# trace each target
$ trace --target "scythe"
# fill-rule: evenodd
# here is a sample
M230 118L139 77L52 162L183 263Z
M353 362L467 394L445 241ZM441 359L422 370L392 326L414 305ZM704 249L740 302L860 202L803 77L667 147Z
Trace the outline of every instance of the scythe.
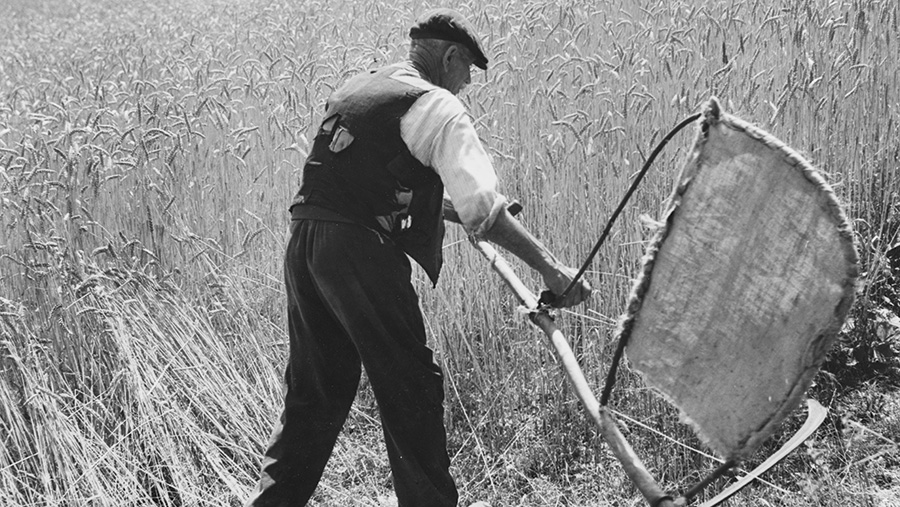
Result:
M722 111L715 97L705 104L702 113L687 119L664 139L648 159L572 284L585 272L622 208L663 146L682 127L700 118L695 146L675 188L665 223L648 245L642 267L617 330L618 344L600 402L594 395L566 339L553 320L550 307L538 301L490 244L470 237L472 243L528 310L531 321L543 330L553 346L581 402L626 473L652 507L685 505L713 480L756 450L800 403L852 305L859 264L849 224L833 192L811 164L772 135ZM619 430L608 404L619 362L627 350L628 360L650 386L681 410L683 420L692 425L703 441L724 458L724 465L676 499L661 489ZM824 421L826 410L814 400L807 400L808 420L792 439L761 465L701 507L712 507L732 495L801 444Z

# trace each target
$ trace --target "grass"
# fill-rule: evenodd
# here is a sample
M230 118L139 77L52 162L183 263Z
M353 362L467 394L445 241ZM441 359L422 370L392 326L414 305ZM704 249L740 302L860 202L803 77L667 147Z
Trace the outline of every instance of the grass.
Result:
M134 1L12 0L0 24L0 289L0 496L10 505L238 505L254 482L263 446L279 408L280 374L286 353L280 266L290 200L308 147L307 130L318 121L327 94L354 72L403 58L405 30L423 6L418 2L289 2L282 0ZM861 300L845 340L847 356L869 343L897 343L893 307L883 301L892 266L885 252L898 242L898 95L898 6L890 0L725 2L546 2L462 3L483 37L491 62L463 97L492 156L506 193L526 205L522 220L567 263L580 263L654 142L714 93L729 112L760 125L806 155L834 186L853 220L864 266ZM487 499L498 505L638 505L640 499L584 416L545 342L515 311L515 303L456 227L451 229L445 249L447 263L436 291L416 272L432 346L446 374L446 417L454 470L464 500ZM835 360L810 393L831 408L832 417L810 442L738 498L748 505L893 505L900 497L897 445L900 436L894 363L889 347L876 375ZM691 139L686 134L670 143L588 273L598 292L592 302L559 318L591 381L599 387L611 354L610 339L648 235L639 217L658 218ZM614 401L618 410L666 436L626 422L628 439L667 488L685 488L715 463L669 439L703 449L673 411L625 370ZM382 447L376 407L365 383L318 492L317 503L372 506L390 495L389 467ZM539 280L513 260L525 283L539 289ZM779 445L779 436L759 456Z

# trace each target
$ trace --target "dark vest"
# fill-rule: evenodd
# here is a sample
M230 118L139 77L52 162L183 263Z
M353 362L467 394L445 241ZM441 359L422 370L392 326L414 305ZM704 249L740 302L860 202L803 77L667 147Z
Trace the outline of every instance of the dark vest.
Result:
M432 282L436 284L442 263L442 243L444 232L442 213L443 185L438 175L413 157L401 138L399 121L416 100L427 91L389 77L399 66L391 66L354 77L332 94L327 101L325 116L305 163L301 187L291 205L313 205L333 211L354 222L382 233L392 240L425 270Z

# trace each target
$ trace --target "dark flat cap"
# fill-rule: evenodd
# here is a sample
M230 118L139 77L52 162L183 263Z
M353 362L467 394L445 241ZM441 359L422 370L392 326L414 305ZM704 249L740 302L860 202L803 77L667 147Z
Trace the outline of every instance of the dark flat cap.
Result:
M411 39L436 39L454 42L461 44L467 48L475 58L474 65L486 71L488 60L483 51L473 28L459 12L446 8L439 8L427 12L417 20L410 30L409 35Z

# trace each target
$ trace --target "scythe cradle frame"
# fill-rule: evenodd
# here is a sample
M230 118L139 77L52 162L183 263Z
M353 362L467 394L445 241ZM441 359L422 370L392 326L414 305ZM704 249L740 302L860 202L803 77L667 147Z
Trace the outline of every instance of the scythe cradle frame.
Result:
M587 414L595 423L601 435L610 447L626 474L652 507L682 507L714 480L735 466L736 462L727 460L713 472L678 498L674 498L661 489L619 429L614 417L607 405L602 405L594 395L565 336L559 329L550 313L539 304L538 300L515 274L504 258L489 243L472 239L473 245L486 259L524 306L530 310L529 317L534 324L542 330L550 341L573 387ZM827 410L814 400L808 400L809 413L805 424L778 451L752 471L707 502L699 507L713 507L736 493L791 452L815 431L825 419Z
M728 459L712 473L676 499L662 490L644 466L620 431L607 404L619 364L629 337L635 313L640 306L642 294L633 294L601 399L595 397L565 337L556 324L547 307L526 288L503 258L489 243L470 237L472 244L483 255L528 311L531 321L543 330L553 346L579 399L628 476L652 507L672 507L685 505L713 481L738 463L740 456ZM839 226L844 258L848 266L842 285L842 296L831 320L817 340L817 344L827 351L852 304L858 268L858 260L852 234L842 210L825 182L805 160L772 136L738 119L722 113L716 99L712 98L704 105L704 111L685 120L664 138L652 153L608 223L588 258L562 297L571 289L590 264L617 217L658 154L672 136L686 125L703 116L699 143L712 122L723 121L780 151L803 172L804 176L825 193L829 211ZM788 442L754 470L700 506L711 507L717 505L744 487L787 455L814 432L825 418L827 410L813 400L807 400L808 414L806 422ZM822 361L810 367L796 383L792 393L766 427L753 436L754 446L774 431L776 426L796 407ZM644 274L635 287L636 293L646 289L653 260L651 254L645 259ZM458 222L452 210L445 209L445 219ZM684 190L685 184L680 184L676 194Z

